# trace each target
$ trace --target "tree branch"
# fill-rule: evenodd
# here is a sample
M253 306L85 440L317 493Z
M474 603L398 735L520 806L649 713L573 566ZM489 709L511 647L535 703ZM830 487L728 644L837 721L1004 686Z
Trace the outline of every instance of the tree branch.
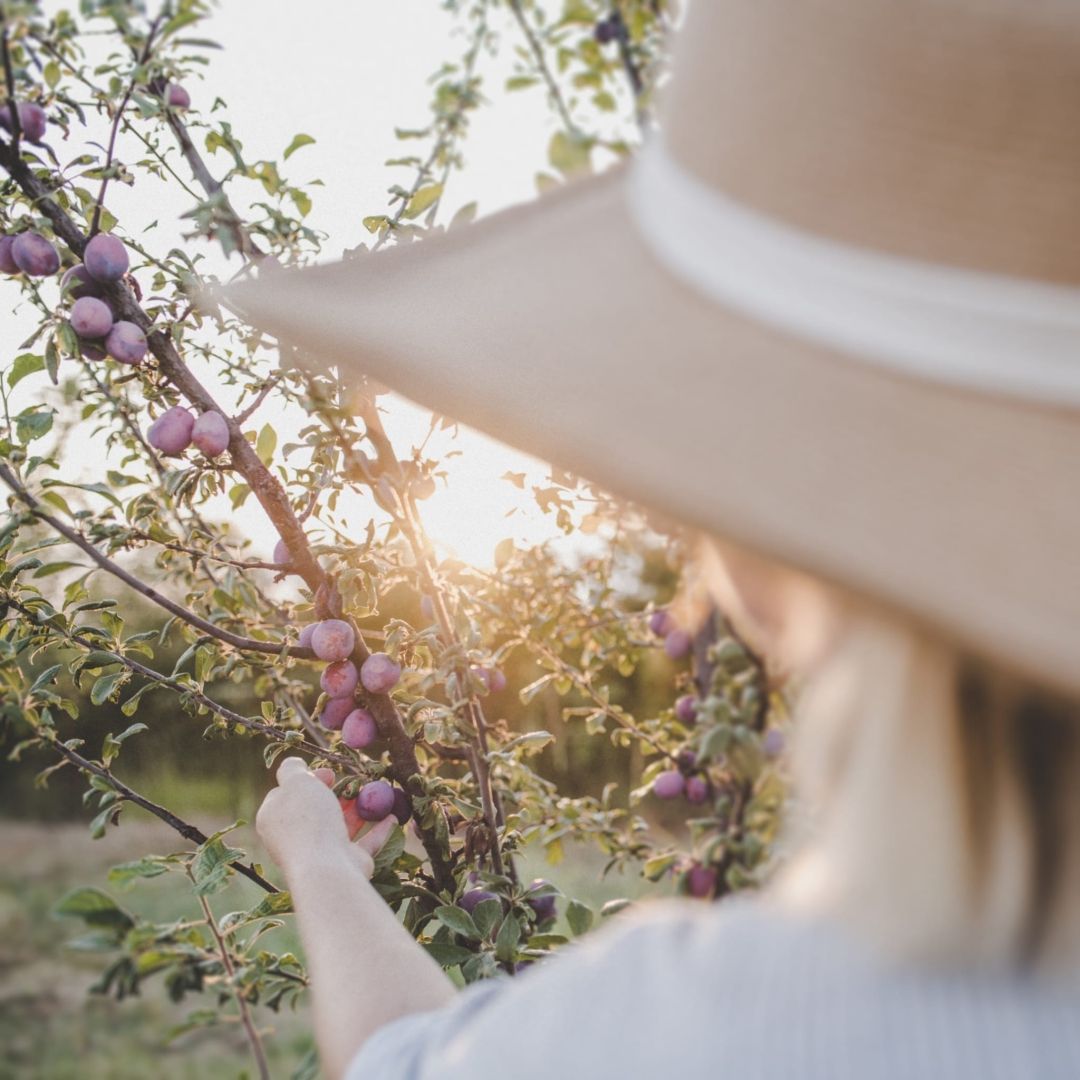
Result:
M315 654L308 648L243 637L222 628L171 600L124 569L111 559L100 552L80 534L43 509L41 503L22 485L8 466L0 464L0 478L29 509L34 516L48 525L78 547L103 569L126 584L135 591L188 624L217 639L238 649L273 655L284 653L306 659L315 659Z
M164 822L186 839L199 846L209 841L210 837L197 828L123 783L109 769L82 756L53 735L47 737L50 744L57 752L75 766L103 780L118 793L123 800L146 810ZM280 891L257 871L253 865L237 862L230 863L231 867L269 893L276 893Z

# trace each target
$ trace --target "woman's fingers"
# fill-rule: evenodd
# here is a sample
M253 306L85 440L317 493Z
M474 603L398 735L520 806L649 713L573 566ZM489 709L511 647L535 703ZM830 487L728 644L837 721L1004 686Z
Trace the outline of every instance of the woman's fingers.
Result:
M357 844L365 850L373 857L378 853L397 823L397 820L392 814L376 824L366 833L357 840Z
M306 762L302 758L296 757L290 757L283 760L277 771L276 776L277 782L279 786L284 784L290 779L302 774L308 773L308 767Z

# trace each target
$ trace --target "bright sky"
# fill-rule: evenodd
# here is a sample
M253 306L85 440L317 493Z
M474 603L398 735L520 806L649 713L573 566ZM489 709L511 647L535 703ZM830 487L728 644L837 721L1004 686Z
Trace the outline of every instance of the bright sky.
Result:
M464 38L450 36L455 22L431 0L308 0L300 7L290 0L223 0L219 14L199 32L220 42L225 51L212 53L205 81L194 78L186 84L196 108L208 109L216 96L227 102L227 115L250 160L279 157L296 133L312 135L316 143L297 152L283 168L294 183L321 177L326 187L315 189L310 224L330 235L324 249L329 259L365 236L360 217L384 211L388 185L412 181L406 170L385 168L384 161L403 152L392 129L426 125L430 90L426 80L445 60L458 58L465 50ZM535 510L530 495L499 479L508 469L528 473L530 482L544 478L543 466L475 433L462 432L455 442L462 453L449 460L450 484L422 506L428 529L445 552L481 565L490 564L494 545L505 536L532 542L555 533L552 523ZM539 89L506 95L502 90L509 61L483 58L480 69L492 104L475 113L466 149L468 168L451 183L446 210L477 199L482 214L535 196L534 175L542 167L553 124ZM178 241L189 199L149 180L131 189L113 184L108 203L128 229L159 223L146 242L159 251ZM398 399L381 399L391 408L387 424L402 457L428 432L428 414ZM60 454L66 463L83 464L83 479L98 479L106 471L99 442L85 425L73 432ZM268 555L276 537L254 500L237 516L225 504L214 508ZM0 325L0 347L9 358L34 324L33 314L24 308ZM255 426L268 419L278 428L280 446L304 422L301 416L256 415ZM25 405L41 383L35 378L18 387L16 404ZM199 368L198 375L213 388L214 372ZM57 152L63 161L79 151L62 145ZM451 447L447 435L431 445L434 451ZM210 158L211 169L225 170L224 158ZM15 285L4 288L15 299Z

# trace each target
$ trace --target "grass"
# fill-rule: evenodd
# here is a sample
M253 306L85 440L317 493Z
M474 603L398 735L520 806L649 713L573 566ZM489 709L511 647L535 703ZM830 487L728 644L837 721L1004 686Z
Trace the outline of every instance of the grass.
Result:
M213 1002L198 994L177 1005L169 1001L159 982L151 982L141 997L120 1002L87 993L105 963L103 955L69 950L64 943L84 930L81 923L56 917L52 912L60 898L73 887L93 884L154 921L199 916L193 900L178 889L171 875L139 883L125 894L106 880L109 867L149 853L163 854L182 847L182 841L157 822L127 811L124 822L100 841L91 841L84 825L4 822L0 832L0 1047L0 1080L228 1080L254 1076L246 1043L238 1027L207 1029L168 1042L167 1033L190 1013ZM528 853L519 863L522 878L543 877L598 910L606 900L626 897L633 899L663 891L630 872L599 877L605 860L598 852L572 849L558 866L547 865L541 852ZM257 1009L256 1020L265 1033L272 1076L288 1078L310 1048L309 1019L304 1009L280 1015ZM225 893L212 899L218 915L255 903L261 892L240 879ZM266 942L274 948L297 948L289 930ZM250 834L238 837L240 847L250 840Z

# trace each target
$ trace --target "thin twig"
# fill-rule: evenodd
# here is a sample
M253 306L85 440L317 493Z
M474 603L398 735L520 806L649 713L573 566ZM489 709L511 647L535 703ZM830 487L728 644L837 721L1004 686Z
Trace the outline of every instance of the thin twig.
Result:
M229 949L223 938L206 897L200 894L199 899L208 927L216 943L219 954L240 1013L241 1022L246 1034L261 1080L270 1080L270 1074L262 1041L254 1024L245 996L236 981L236 972Z

